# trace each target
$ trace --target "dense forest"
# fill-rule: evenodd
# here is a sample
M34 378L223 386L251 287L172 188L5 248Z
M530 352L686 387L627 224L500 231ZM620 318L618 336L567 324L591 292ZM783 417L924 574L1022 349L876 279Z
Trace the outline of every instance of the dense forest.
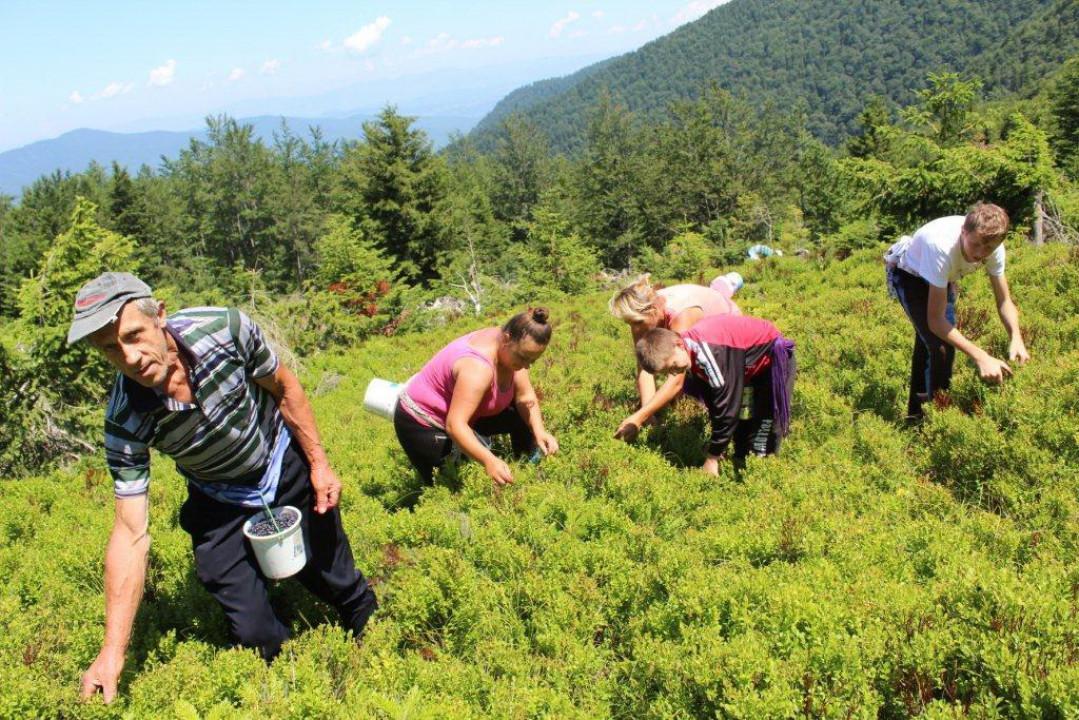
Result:
M586 141L588 111L606 92L635 113L655 119L663 115L672 101L699 97L704 88L714 84L757 106L804 107L807 130L830 145L858 132L857 116L867 95L879 95L898 105L911 105L929 73L947 70L982 78L990 97L1028 91L1079 49L1079 3L1069 0L972 1L896 0L748 0L723 4L699 20L623 56L560 79L521 88L505 98L470 134L479 147L490 147L501 119L525 111L557 151L578 151Z
M1079 213L1075 183L1079 162L1079 61L1072 60L1030 100L983 102L980 82L950 73L932 74L914 104L900 109L871 97L859 114L860 133L839 150L813 138L800 108L757 107L712 86L696 100L673 102L658 121L636 115L607 95L590 111L585 148L574 158L554 155L537 125L517 115L506 119L493 152L481 153L465 139L440 156L410 119L389 108L365 127L362 142L339 144L297 136L284 127L270 147L254 137L250 128L225 117L209 119L207 141L197 141L158 170L91 167L84 173L43 176L17 202L0 203L0 401L0 470L13 473L91 446L105 366L83 348L62 345L71 299L80 282L106 268L132 270L144 276L174 308L191 302L243 304L301 356L368 336L426 327L452 313L482 314L535 300L537 294L581 293L606 275L648 270L662 277L690 277L701 268L737 261L750 244L763 242L826 264L894 237L933 216L960 212L978 199L990 198L1010 211L1018 237L1071 238Z

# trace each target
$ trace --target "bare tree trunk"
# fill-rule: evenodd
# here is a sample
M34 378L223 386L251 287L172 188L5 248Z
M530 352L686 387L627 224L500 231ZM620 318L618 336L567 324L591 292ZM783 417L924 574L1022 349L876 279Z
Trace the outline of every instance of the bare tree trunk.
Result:
M1044 243L1044 221L1043 192L1038 190L1035 200L1034 211L1033 244L1041 247Z
M470 261L467 273L458 273L459 283L450 283L451 287L460 288L468 297L473 306L475 316L479 316L482 312L483 292L471 232L467 236Z

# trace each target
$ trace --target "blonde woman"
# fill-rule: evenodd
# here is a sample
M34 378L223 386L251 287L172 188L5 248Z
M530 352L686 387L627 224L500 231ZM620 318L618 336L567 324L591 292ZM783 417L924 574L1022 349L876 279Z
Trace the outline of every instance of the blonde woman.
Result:
M609 305L613 315L630 325L633 346L649 331L657 327L683 334L702 319L719 315L742 315L741 311L726 293L715 288L724 286L718 277L710 287L691 284L683 284L662 288L653 287L649 275L645 274L613 296ZM615 437L629 440L635 437L641 426L681 393L702 400L705 389L684 373L670 375L664 385L657 390L654 376L642 367L638 361L636 381L641 404L640 409L621 422ZM727 282L726 287L738 288L742 278L733 273L723 277Z

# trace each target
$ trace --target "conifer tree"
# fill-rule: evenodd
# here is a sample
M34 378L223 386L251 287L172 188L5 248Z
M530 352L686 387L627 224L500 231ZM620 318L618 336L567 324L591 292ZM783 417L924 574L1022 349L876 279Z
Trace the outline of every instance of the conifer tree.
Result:
M444 204L446 199L448 178L444 161L434 154L430 141L424 132L412 127L415 118L401 115L391 106L383 110L376 121L364 123L364 141L348 149L343 164L343 203L357 224L371 227L374 238L385 253L396 259L403 276L413 280L429 280L434 277L438 254L445 244Z
M1079 57L1074 57L1065 65L1056 82L1051 93L1053 125L1051 140L1058 163L1066 169L1072 177L1079 177Z

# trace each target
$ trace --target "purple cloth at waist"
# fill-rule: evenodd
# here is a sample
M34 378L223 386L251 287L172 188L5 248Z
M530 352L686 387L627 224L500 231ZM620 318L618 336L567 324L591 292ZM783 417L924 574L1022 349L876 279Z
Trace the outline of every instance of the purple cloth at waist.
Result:
M773 342L771 364L772 393L773 397L773 418L777 434L781 437L785 437L789 432L793 386L796 367L794 356L795 342L781 335Z

